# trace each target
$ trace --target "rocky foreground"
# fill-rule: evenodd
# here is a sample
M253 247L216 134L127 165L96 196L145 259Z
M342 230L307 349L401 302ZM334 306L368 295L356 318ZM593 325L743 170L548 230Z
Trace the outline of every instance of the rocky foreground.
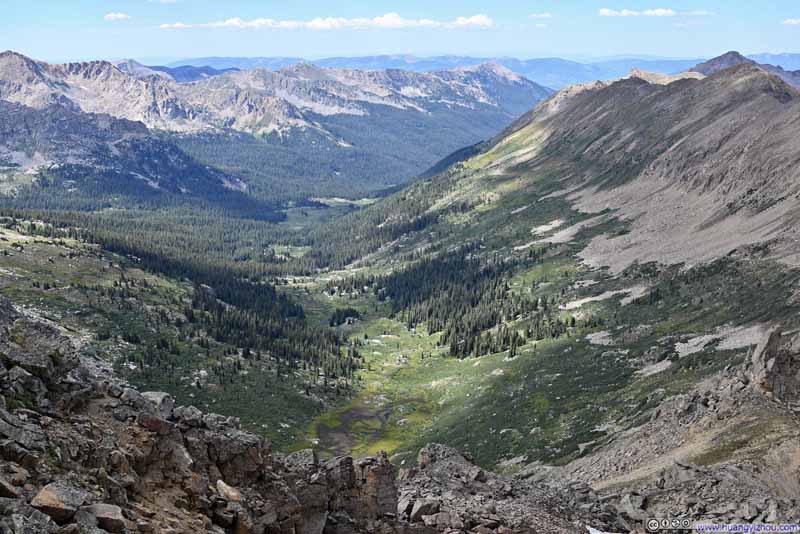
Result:
M193 407L175 406L169 394L138 391L115 378L106 363L81 354L75 343L51 324L21 313L6 300L0 300L0 524L0 533L171 533L200 532L254 534L272 533L529 532L561 533L583 531L590 515L580 514L565 493L486 472L452 449L434 444L420 452L419 467L399 472L384 455L374 458L337 457L322 463L310 449L285 456L273 453L265 439L240 429L237 419L204 413Z
M245 534L322 533L574 533L593 528L611 532L640 532L646 518L667 516L706 521L786 521L798 515L796 464L797 434L785 429L773 430L772 445L764 457L707 467L666 460L659 472L652 462L692 444L691 429L711 429L749 413L763 416L780 412L774 396L796 389L795 380L780 379L794 368L795 346L773 332L752 355L745 376L732 369L694 393L665 400L653 413L651 420L593 453L562 468L528 464L512 478L491 473L472 463L469 457L445 446L433 444L420 451L416 468L398 470L384 455L359 459L340 457L321 462L311 449L284 455L274 453L265 439L240 429L238 420L178 405L166 393L140 392L114 377L107 363L81 353L79 343L48 322L17 310L7 299L0 302L0 533L177 533L200 532Z

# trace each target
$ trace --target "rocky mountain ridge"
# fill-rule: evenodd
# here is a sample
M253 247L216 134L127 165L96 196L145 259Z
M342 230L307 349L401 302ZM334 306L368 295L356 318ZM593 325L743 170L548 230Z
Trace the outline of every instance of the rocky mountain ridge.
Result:
M433 106L443 105L473 109L480 106L496 108L511 117L550 93L547 90L495 64L433 73L415 73L400 71L358 71L347 69L324 69L301 63L276 72L264 69L220 74L188 84L177 84L169 74L128 63L117 66L105 61L51 65L11 52L4 52L0 57L0 98L39 108L54 103L61 103L85 112L106 113L121 118L140 121L149 127L178 132L192 132L230 128L258 135L275 132L283 134L294 128L322 128L311 115L369 115L369 105L379 105L425 113ZM525 97L507 98L508 91L516 91Z
M40 109L0 100L0 195L12 197L21 202L70 205L83 209L108 206L125 207L144 201L154 205L175 200L207 203L229 208L252 209L265 215L270 211L247 197L247 184L237 177L200 163L168 139L155 135L140 122L116 118L106 114L84 113L55 103Z
M794 257L794 253L780 246L794 241L792 227L782 224L797 208L793 199L796 192L798 155L795 130L800 94L796 88L761 66L746 62L719 70L701 79L682 78L663 85L634 76L611 83L600 83L567 88L537 107L496 138L490 153L508 153L491 164L500 172L528 173L560 168L562 194L584 212L595 213L607 208L619 209L623 218L636 221L630 233L612 238L597 238L587 250L586 257L594 264L612 264L618 270L634 261L703 261L742 245L775 239L779 256ZM720 248L707 244L721 227L738 228ZM649 246L647 236L658 230L661 246ZM687 240L702 240L703 246L685 247ZM673 215L662 218L668 208Z
M237 71L239 69L215 69L211 67L202 66L198 67L192 66L169 67L159 66L146 66L134 60L131 59L113 62L114 66L126 73L138 78L147 78L153 76L159 77L181 83L188 83L231 72Z
M335 57L316 59L315 63L323 67L374 70L399 69L418 72L433 72L477 65L489 62L496 62L542 85L558 89L577 83L587 83L598 79L603 80L615 79L623 76L633 68L674 74L689 68L701 60L657 58L619 58L578 61L554 57L523 59L508 57L495 57L445 56L423 57L411 55L396 54L390 55L355 57ZM258 57L207 57L182 60L170 64L169 67L190 65L195 66L208 65L217 68L237 68L245 70L260 67L276 70L304 61L302 58Z

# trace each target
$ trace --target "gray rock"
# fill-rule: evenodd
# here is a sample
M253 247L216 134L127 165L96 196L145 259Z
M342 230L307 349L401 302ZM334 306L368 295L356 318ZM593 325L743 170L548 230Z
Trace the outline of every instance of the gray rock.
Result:
M197 428L201 427L203 424L203 413L197 408L193 406L178 406L173 411L173 416L175 420L190 427Z
M124 531L126 527L126 521L119 506L107 504L93 504L93 505L82 507L80 511L85 511L95 519L97 526L108 532L115 533L120 533Z
M0 532L14 534L48 534L53 533L59 530L58 525L52 521L50 517L43 513L37 510L32 508L23 501L18 499L10 499L0 498Z
M5 437L17 443L24 449L28 450L45 451L47 443L47 437L39 426L25 423L5 410L0 409L0 437Z
M33 397L37 404L47 394L47 389L44 383L37 377L18 366L14 366L8 373L6 378L8 384L14 391L17 396L24 395L28 395Z
M410 522L416 522L421 521L423 516L433 515L439 512L440 505L440 501L436 499L426 498L415 501L409 518Z
M151 403L155 410L155 414L165 419L169 419L173 416L173 412L175 404L174 398L166 392L155 392L149 391L142 393L142 397Z
M141 412L137 418L137 421L139 425L148 430L156 433L160 435L166 435L171 432L172 426L169 422L162 418L147 412Z
M619 500L618 507L620 512L635 520L641 520L646 519L646 515L644 511L645 499L643 496L636 494L626 494Z
M132 388L126 388L119 398L121 402L138 410L143 410L149 407L149 403L140 392Z
M87 492L65 481L58 481L47 485L41 489L31 502L32 507L46 514L59 524L67 521L73 517L79 508L85 503L89 496Z
M415 500L414 496L411 494L406 494L399 497L398 504L397 513L401 518L410 516Z
M289 469L297 469L306 470L318 467L319 463L319 459L316 452L312 449L304 449L287 455L283 459L284 465Z
M0 477L0 498L8 498L15 499L19 497L19 493L16 488L7 481L4 478Z
M734 513L736 518L740 518L747 521L751 521L759 515L760 511L758 507L754 502L750 501L746 501L741 503Z

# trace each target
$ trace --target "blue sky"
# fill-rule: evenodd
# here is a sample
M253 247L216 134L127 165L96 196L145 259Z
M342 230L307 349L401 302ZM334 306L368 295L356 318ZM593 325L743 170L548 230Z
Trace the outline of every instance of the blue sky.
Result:
M297 56L311 58L339 55L365 55L395 53L533 57L599 57L630 54L675 57L708 57L732 49L744 52L800 52L800 0L769 0L746 2L735 0L534 0L438 0L348 0L296 0L291 2L264 0L2 0L3 11L0 20L0 49L11 49L48 61L126 57L161 60L206 56Z

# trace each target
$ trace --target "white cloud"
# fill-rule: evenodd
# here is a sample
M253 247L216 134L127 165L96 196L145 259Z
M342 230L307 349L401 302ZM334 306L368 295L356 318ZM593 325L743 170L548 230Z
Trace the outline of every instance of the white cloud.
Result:
M445 23L444 26L457 28L468 27L489 28L495 25L493 21L489 16L483 14L479 14L468 17L459 17L451 23Z
M606 8L602 8L598 11L600 15L606 17L636 17L640 16L655 17L670 17L675 16L678 14L675 10L666 8L659 8L640 11L626 9L616 10Z
M109 21L113 21L126 20L131 18L129 14L118 12L111 12L104 15L104 20Z
M709 16L713 14L710 10L698 10L681 12L670 8L659 8L643 10L635 10L625 9L617 10L606 8L599 9L599 16L610 17L666 17L689 16Z
M397 13L393 12L371 18L318 17L308 20L279 20L267 18L261 18L246 20L237 17L209 23L187 24L180 22L159 25L163 29L216 28L254 29L298 29L321 30L355 29L359 30L370 29L414 29L437 28L455 29L464 28L490 28L494 26L494 21L488 16L484 14L478 14L467 17L461 16L451 21L438 21L430 19L407 19L402 17Z
M800 25L800 18L790 18L783 21L783 24L788 25Z
M534 13L529 15L529 18L534 19L549 19L553 17L553 15L549 12L543 12L541 13Z

